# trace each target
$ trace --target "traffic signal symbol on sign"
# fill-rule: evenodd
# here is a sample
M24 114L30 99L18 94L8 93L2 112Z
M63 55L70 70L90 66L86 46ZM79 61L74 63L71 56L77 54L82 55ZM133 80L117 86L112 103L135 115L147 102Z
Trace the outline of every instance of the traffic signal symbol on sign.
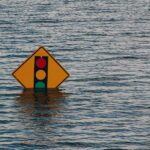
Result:
M48 53L48 52L45 48L41 47L33 54L21 65L13 72L13 75L24 88L55 88L59 87L60 84L69 77L69 73L64 69L52 55Z
M35 56L34 75L34 88L47 88L47 83L48 71L47 73L48 67L48 57L46 56L41 57L39 56Z

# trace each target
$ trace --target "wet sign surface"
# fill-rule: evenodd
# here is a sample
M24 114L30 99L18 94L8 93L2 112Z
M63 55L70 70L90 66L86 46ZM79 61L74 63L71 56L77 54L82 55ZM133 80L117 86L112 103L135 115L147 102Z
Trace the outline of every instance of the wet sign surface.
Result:
M41 47L32 55L20 66L13 72L13 75L24 88L57 88L63 81L69 77L69 74L56 60L45 48Z

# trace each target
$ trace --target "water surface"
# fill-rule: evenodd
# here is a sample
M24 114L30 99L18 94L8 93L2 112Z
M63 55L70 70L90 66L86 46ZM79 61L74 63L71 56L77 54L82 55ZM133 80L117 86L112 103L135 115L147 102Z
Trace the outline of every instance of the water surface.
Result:
M57 0L53 1L47 0L0 0L0 41L1 45L0 50L0 143L0 149L54 149L58 150L109 149L150 149L150 58L150 0L128 0L124 1L114 0ZM23 90L18 82L10 74L28 57L40 46L45 46L68 71L71 75L69 79L60 86L60 90L47 91L46 93L34 92L31 90Z

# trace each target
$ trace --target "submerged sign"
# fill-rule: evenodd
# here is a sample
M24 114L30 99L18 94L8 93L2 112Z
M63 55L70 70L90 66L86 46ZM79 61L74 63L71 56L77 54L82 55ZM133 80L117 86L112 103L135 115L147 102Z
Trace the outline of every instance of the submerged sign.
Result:
M20 84L25 88L56 88L65 80L69 77L69 74L58 62L44 47L41 47L33 54L22 64L14 71L12 75L13 75Z

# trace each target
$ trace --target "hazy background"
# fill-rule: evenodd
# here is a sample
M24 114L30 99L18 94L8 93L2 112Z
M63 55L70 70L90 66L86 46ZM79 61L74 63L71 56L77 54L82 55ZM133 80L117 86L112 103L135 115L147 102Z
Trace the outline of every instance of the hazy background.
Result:
M114 149L118 148L125 149L150 149L150 49L150 0L43 0L0 0L0 103L0 149L36 149L77 150L106 149L104 148ZM60 90L50 91L46 94L42 93L35 93L30 90L23 90L19 83L10 74L28 57L41 46L45 46L68 71L71 75L69 79L60 86Z

